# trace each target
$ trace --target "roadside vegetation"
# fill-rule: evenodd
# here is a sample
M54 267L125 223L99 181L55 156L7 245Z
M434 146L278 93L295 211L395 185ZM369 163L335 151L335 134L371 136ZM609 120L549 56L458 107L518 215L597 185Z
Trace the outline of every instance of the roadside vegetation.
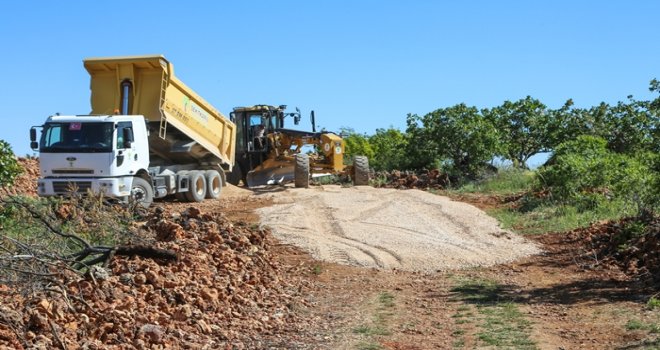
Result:
M464 336L467 332L475 333L471 335L476 339L478 347L484 346L498 348L537 349L535 342L530 339L532 327L531 323L525 317L515 302L504 296L503 287L495 281L476 278L461 278L455 280L454 286L451 290L452 296L452 301L460 303L452 317L455 321L455 329L452 335L456 339L453 343L453 348L463 348L466 344Z
M363 336L363 340L357 344L357 349L362 350L369 350L384 349L378 342L379 337L391 335L390 324L391 318L395 315L394 311L396 307L395 299L394 295L386 291L381 291L376 297L374 302L375 306L375 309L370 320L361 325L354 328L353 333Z
M650 101L639 101L630 96L614 105L604 103L588 108L578 108L571 99L558 109L551 109L538 100L528 96L516 101L505 101L499 106L481 109L463 104L438 109L422 116L407 115L407 130L379 129L372 135L363 135L344 129L348 158L360 154L369 156L371 165L376 172L375 186L386 186L391 172L419 173L438 168L447 179L441 182L443 192L451 196L488 195L501 204L486 209L506 227L527 235L568 231L597 222L631 218L621 232L628 232L620 242L624 247L629 241L656 232L660 203L660 97ZM536 169L529 169L528 160L539 153L549 153L548 161ZM399 180L399 186L415 187L419 182L412 174L407 181ZM650 84L650 91L660 93L660 82L654 79ZM503 160L507 166L493 167L493 159Z

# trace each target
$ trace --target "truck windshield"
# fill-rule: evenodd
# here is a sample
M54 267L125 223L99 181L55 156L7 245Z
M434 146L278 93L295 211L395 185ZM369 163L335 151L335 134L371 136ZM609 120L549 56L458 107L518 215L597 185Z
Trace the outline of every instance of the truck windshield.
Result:
M66 152L83 153L112 152L114 124L106 122L88 122L84 123L74 122L69 123L48 123L44 126L40 142L40 152L47 153L62 153Z

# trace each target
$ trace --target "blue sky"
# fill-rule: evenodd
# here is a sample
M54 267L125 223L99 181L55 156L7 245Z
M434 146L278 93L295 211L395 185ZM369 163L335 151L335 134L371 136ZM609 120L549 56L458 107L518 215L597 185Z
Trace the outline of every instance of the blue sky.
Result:
M82 65L83 57L162 54L174 64L176 75L227 116L234 106L260 104L299 106L306 115L314 108L318 124L332 131L347 126L359 132L373 133L376 128L396 127L404 130L406 113L422 114L462 102L482 108L531 95L554 109L571 97L580 108L603 102L614 103L632 94L639 99L650 99L649 80L660 77L660 1L283 1L5 1L0 12L0 72L4 82L0 86L1 119L0 138L9 141L17 155L30 154L28 132L31 125L40 125L50 113L82 114L89 113L89 79Z

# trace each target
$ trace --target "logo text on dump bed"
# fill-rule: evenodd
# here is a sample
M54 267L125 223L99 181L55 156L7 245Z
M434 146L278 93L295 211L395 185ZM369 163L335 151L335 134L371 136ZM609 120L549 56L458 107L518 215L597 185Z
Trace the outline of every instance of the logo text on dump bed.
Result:
M184 110L185 112L190 114L194 116L199 120L207 124L208 124L209 117L207 113L200 107L189 98L185 96L183 98Z

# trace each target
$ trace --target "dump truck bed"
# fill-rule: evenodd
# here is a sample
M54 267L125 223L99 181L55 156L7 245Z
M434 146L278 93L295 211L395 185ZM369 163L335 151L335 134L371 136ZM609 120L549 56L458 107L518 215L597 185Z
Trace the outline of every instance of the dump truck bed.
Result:
M232 122L177 78L174 73L172 64L159 54L152 56L138 56L95 58L84 59L84 65L91 77L91 96L92 114L117 114L121 109L122 101L129 101L126 114L143 115L149 124L150 134L149 138L152 163L172 163L176 164L199 163L220 163L229 172L234 163L236 128ZM127 91L122 85L126 81L131 82L131 88ZM129 96L123 96L126 90Z

